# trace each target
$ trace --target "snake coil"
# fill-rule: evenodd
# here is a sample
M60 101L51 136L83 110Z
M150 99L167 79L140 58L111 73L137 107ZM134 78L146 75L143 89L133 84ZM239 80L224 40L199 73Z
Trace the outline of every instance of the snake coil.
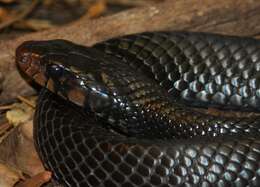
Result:
M17 48L16 57L17 64L22 71L44 87L40 94L34 120L34 137L37 150L46 168L53 172L55 180L66 186L116 186L129 187L140 186L144 187L155 186L260 186L260 118L258 113L260 105L260 41L251 38L219 35L206 33L176 32L153 32L136 34L113 39L97 44L90 48L81 46L62 40L25 42ZM218 108L212 111L207 108Z

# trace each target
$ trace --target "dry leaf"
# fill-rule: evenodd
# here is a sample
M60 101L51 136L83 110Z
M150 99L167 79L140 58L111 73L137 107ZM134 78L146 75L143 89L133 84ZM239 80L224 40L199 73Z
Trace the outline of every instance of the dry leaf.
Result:
M14 104L11 110L6 113L6 117L10 124L14 124L12 125L16 126L20 125L18 130L22 132L19 133L18 140L16 146L15 153L16 151L16 161L17 167L18 167L25 173L31 176L43 171L43 167L37 153L36 153L33 142L32 122L32 118L34 111L33 107L35 104L35 97L33 97L29 100L21 97L18 98L24 102L22 103L18 103Z
M109 3L121 5L130 6L145 6L154 4L159 3L161 3L165 1L166 0L108 0Z
M47 171L43 171L45 172L42 172L36 175L31 178L27 179L26 180L21 182L14 186L17 187L39 187L43 185L44 183L48 182L51 178L51 173Z
M33 141L32 120L19 126L19 129L21 133L19 133L17 144L15 152L16 152L16 161L17 167L18 167L25 173L31 176L35 175L40 172L44 171L43 165L42 164L35 149Z
M25 29L30 29L36 31L40 30L49 29L55 26L51 23L51 22L47 20L33 19L25 19L27 20L23 20L16 22L13 26L14 28Z
M8 11L5 9L1 7L0 8L0 20L1 22L7 18L8 16Z
M6 117L10 124L13 124L15 126L20 125L18 124L24 123L32 119L33 111L34 111L33 108L24 103L15 103L14 105L13 103L13 108L10 110L6 112Z
M3 187L13 187L15 183L16 183L21 179L23 178L22 173L19 171L13 168L7 166L0 163L0 186Z
M5 28L22 19L28 15L34 9L38 3L39 0L33 0L31 1L21 1L21 3L19 3L16 9L12 10L10 10L7 12L5 17L1 17L2 21L0 24L0 30ZM4 13L3 11L2 14Z
M17 0L0 0L1 3L7 3L5 4L17 2Z
M11 133L13 129L13 125L12 125L8 123L4 123L0 125L0 145L4 139Z
M88 10L87 14L89 18L94 18L100 16L104 11L105 13L106 7L106 1L104 0L100 0L95 3L96 4L91 5L89 9Z

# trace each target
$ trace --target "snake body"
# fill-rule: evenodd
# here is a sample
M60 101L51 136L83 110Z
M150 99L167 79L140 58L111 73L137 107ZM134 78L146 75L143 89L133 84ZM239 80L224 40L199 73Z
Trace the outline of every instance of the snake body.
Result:
M53 172L55 180L66 186L194 186L260 186L260 118L258 113L260 104L260 41L250 38L201 33L179 32L155 32L153 33L141 33L108 40L91 47L83 47L64 40L42 41L28 41L17 48L16 61L22 71L44 87L40 94L34 120L34 137L37 150L46 168ZM207 107L215 107L224 113L208 112Z

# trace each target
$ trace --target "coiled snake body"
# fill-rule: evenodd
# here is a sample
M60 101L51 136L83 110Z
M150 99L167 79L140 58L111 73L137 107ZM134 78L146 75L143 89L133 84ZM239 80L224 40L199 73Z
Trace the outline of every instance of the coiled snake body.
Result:
M97 44L91 48L77 45L63 40L41 41L27 41L17 48L16 60L20 69L45 88L41 91L34 120L34 134L36 148L46 168L54 173L54 179L65 186L166 186L260 186L260 117L258 113L260 105L260 41L250 38L234 37L203 33L173 32L156 32L152 33L142 33L113 39ZM207 108L218 108L213 110Z

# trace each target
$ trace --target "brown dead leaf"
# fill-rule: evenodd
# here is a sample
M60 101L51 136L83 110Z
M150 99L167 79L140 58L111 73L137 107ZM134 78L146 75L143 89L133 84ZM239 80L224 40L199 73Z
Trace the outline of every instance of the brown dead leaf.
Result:
M9 123L15 126L19 125L20 124L25 123L32 119L33 114L35 105L36 97L32 97L29 99L24 98L20 96L18 96L18 99L22 101L22 103L17 103L13 104L11 110L10 110L6 112L6 117Z
M33 140L33 136L32 119L31 121L21 125L19 127L20 132L19 135L16 148L16 161L17 167L23 171L25 173L31 176L35 175L40 172L44 171L44 170L43 166L35 149Z
M31 1L21 1L20 6L14 10L10 10L5 13L4 14L4 10L2 10L2 15L6 14L4 15L6 16L1 17L0 30L5 28L22 19L30 13L34 8L38 4L39 0L33 0Z
M0 110L9 110L4 114L6 115L6 119L4 120L5 121L0 123L0 143L15 129L13 128L17 126L20 124L25 123L31 120L32 118L33 113L35 105L35 98L33 97L32 96L31 100L26 99L20 96L20 97L17 98L19 99L24 103L17 103L9 105L4 105L0 106Z
M1 3L6 3L7 4L17 2L17 0L0 0Z
M103 13L104 13L107 7L106 5L106 1L104 0L98 0L97 2L90 6L88 10L87 15L90 18L94 18L98 17Z
M15 23L14 23L13 27L15 28L22 29L28 29L36 31L41 30L49 29L55 26L51 23L51 22L47 20L33 19L25 19L27 20L22 20Z
M13 105L14 107L10 110L6 112L6 117L10 124L14 124L12 125L16 126L20 124L30 120L31 118L32 120L33 110L33 109L27 105L23 103L17 103Z
M121 5L130 6L145 6L154 4L159 3L161 3L165 1L166 0L108 0L109 3Z
M27 179L15 185L15 187L39 187L43 185L44 183L48 182L51 178L51 172L45 171L43 172L42 172L36 175L29 179Z
M7 137L4 140L0 145L0 152L2 152L0 155L0 161L9 165L14 166L19 169L24 173L30 176L33 176L40 172L44 171L44 169L42 163L39 158L34 146L32 128L33 130L32 123L32 119L31 121L18 126L17 128L12 128L14 129L12 133Z
M0 125L0 145L2 141L11 133L13 129L13 125L12 125L8 123L4 123Z
M17 183L20 179L24 179L23 178L21 171L15 169L11 167L4 165L0 163L0 186L3 187L13 187L15 183Z
M8 11L5 9L1 7L0 8L0 21L3 22L5 18L6 19L8 16Z

